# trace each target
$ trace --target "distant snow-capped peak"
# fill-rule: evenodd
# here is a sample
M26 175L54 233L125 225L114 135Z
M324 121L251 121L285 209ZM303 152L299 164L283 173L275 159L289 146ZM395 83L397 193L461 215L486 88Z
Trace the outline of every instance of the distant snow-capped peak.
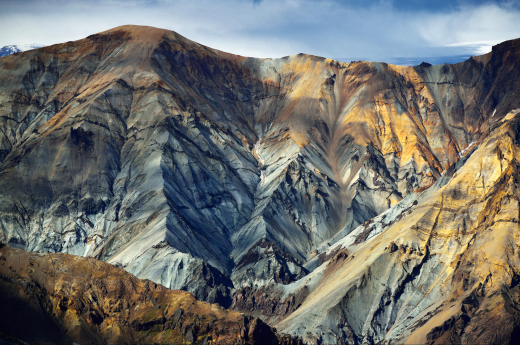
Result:
M0 49L0 57L20 52L39 48L44 46L45 45L34 43L31 44L10 45L8 45L1 48Z

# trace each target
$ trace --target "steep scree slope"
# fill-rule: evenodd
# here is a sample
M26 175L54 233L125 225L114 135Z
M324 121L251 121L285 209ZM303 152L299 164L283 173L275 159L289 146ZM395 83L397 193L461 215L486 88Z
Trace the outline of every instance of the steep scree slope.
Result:
M516 342L520 328L520 315L518 309L520 298L518 283L520 270L519 186L520 176L520 117L515 110L493 124L494 129L464 161L448 170L435 185L425 191L413 193L397 206L354 230L338 242L335 250L331 247L323 251L335 256L285 291L280 306L293 296L301 296L298 309L281 321L272 320L282 331L303 336L312 343L457 344L503 344Z

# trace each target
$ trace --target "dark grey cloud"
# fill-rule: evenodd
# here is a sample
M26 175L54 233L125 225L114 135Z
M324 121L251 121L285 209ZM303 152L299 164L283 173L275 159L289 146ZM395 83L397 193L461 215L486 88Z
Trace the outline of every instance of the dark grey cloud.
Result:
M246 56L267 57L278 57L302 52L346 61L363 59L405 64L415 64L425 60L435 63L460 61L470 56L484 53L490 50L492 45L508 39L520 37L520 28L517 24L520 7L515 1L454 0L423 1L417 0L392 1L388 0L354 0L350 1L328 0L119 0L66 1L62 0L38 1L34 0L22 1L2 0L0 4L0 46L11 44L37 43L50 44L83 38L91 34L126 24L149 25L173 30L193 40L218 49Z

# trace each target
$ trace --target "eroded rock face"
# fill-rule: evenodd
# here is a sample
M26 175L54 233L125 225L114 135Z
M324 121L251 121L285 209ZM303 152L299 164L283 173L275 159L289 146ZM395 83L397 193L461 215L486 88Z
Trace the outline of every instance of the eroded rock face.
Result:
M502 120L496 120L490 133L459 163L443 175L439 181L427 190L414 193L393 208L356 229L336 244L349 251L347 257L331 259L303 279L292 290L311 289L299 308L276 325L283 331L304 336L308 340L328 344L344 341L348 343L472 344L477 343L511 343L517 337L520 327L516 306L520 303L517 280L520 264L517 253L520 247L518 220L518 194L520 142L518 138L520 119L514 110ZM325 253L333 251L331 246Z
M239 282L243 286L250 286L256 288L275 282L282 284L289 284L297 280L306 275L309 272L290 256L284 253L271 243L260 239L259 243L255 244L241 259L237 264L233 271L232 278L233 282ZM235 288L241 287L236 284Z
M346 313L380 297L381 290L368 291L358 287L350 292L359 305L349 299L330 305L339 306L326 317L335 336L302 321L303 330L294 328L291 320L298 318L300 287L312 291L325 275L333 271L329 263L356 260L349 246L361 246L423 207L417 195L432 186L450 182L448 176L491 130L509 111L520 108L518 64L520 56L519 41L509 41L494 47L491 53L454 65L404 67L372 62L345 63L303 54L277 59L244 58L202 46L173 32L149 27L124 26L76 41L0 58L0 239L11 246L39 252L60 252L96 257L170 288L187 289L203 300L246 309L257 302L256 293L265 293L261 305L276 304L274 314L259 314L274 323L283 322L283 329L319 341L377 341L385 338L396 314L387 310L368 327L364 310L353 322ZM379 264L361 282L377 284L371 277L387 276L388 282L406 288L409 274L422 267L441 272L440 264L419 247L405 247L392 238ZM456 216L455 228L467 229L470 220ZM406 265L401 267L396 255L404 250ZM340 243L348 250L333 253ZM298 302L285 302L292 295Z
M147 280L140 280L121 269L97 260L64 254L44 254L30 253L20 249L12 249L0 243L0 289L2 293L2 309L0 327L0 333L28 342L69 344L76 343L118 344L125 343L141 344L160 343L189 344L276 344L295 345L302 344L301 340L287 336L279 336L261 320L224 309L218 305L200 302L187 292L171 290Z

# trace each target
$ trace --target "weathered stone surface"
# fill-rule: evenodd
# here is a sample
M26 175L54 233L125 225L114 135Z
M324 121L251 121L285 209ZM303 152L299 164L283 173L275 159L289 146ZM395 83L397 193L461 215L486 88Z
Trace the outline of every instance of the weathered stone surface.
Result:
M250 286L256 288L275 282L282 284L289 284L297 280L306 275L309 272L290 256L282 252L273 244L264 240L260 240L257 244L252 247L241 259L233 270L232 279L236 283L235 288L243 286Z
M330 344L352 337L349 343L470 344L513 343L520 329L517 306L520 301L517 283L520 262L516 254L520 249L518 220L520 167L517 157L520 157L520 117L516 117L517 111L513 111L502 120L497 119L490 134L453 169L449 171L435 184L426 191L413 193L399 204L374 219L372 224L360 226L336 244L348 249L349 255L342 260L331 259L299 282L300 287L293 287L293 291L304 288L310 290L307 297L296 311L276 325L281 331L300 335L313 342L318 337L320 342ZM365 237L366 229L371 227L375 229ZM365 240L358 240L361 234Z
M297 345L302 344L301 340L288 336L277 336L271 328L258 319L227 310L217 305L198 301L189 293L177 290L173 291L147 280L140 280L121 269L97 260L65 254L38 254L10 248L0 243L0 281L2 311L0 315L0 331L4 334L2 338L8 341L22 340L30 343L89 344L121 344L125 343L140 344L162 343L175 344L274 344Z

